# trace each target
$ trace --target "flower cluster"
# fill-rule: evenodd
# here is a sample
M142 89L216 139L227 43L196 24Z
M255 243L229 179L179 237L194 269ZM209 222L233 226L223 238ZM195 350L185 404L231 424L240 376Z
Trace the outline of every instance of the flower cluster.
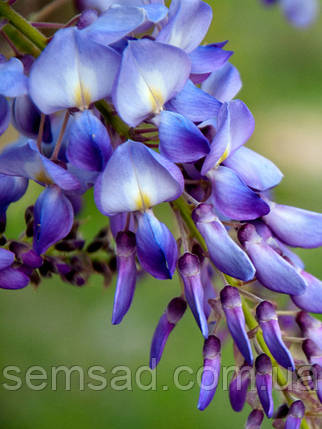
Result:
M89 0L78 2L83 11L72 23L57 31L37 58L18 54L10 59L0 58L0 130L3 134L10 123L20 132L19 140L7 146L0 155L0 219L1 223L0 288L21 289L32 283L38 285L42 278L57 274L65 281L81 287L95 271L102 275L107 286L115 272L117 277L112 323L119 324L130 309L138 276L146 272L157 279L171 279L177 268L183 291L170 301L158 323L152 340L150 366L154 369L160 360L169 335L189 307L204 338L204 367L198 409L206 409L215 394L220 373L221 344L229 332L234 342L238 370L230 385L229 392L232 409L240 411L247 400L253 409L245 427L260 428L264 414L287 428L298 428L306 412L305 424L316 424L322 393L322 324L307 312L322 313L322 282L305 270L301 259L290 249L294 247L311 248L322 246L322 214L280 204L272 200L272 191L284 176L272 162L245 146L254 131L254 118L246 105L235 97L241 88L240 72L228 61L234 52L225 49L227 42L201 45L212 19L212 7L200 0L173 0L169 8L160 0ZM42 191L33 205L25 210L26 230L16 241L4 237L7 207L24 196L30 180L40 184ZM79 219L83 197L93 187L96 208L109 218L109 227L100 231L87 245L81 236ZM274 370L281 385L287 371L294 374L294 383L283 387L282 408L274 411L272 392ZM154 207L167 201L177 224L176 238L152 211ZM311 375L306 385L296 374L304 363L310 364ZM25 35L40 48L44 36L33 28L29 35L24 26ZM278 293L291 297L286 311L277 310ZM2 2L0 13L11 22L13 10ZM257 395L248 392L252 373L255 377ZM281 1L282 6L301 2Z
M270 6L275 4L279 4L280 8L287 19L292 25L299 28L306 27L312 24L316 18L319 8L318 0L261 0L265 5Z

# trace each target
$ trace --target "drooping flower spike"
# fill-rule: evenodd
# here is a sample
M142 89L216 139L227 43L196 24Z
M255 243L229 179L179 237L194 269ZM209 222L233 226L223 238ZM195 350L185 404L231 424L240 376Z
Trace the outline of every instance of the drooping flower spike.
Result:
M210 403L218 386L222 344L231 336L234 342L235 376L229 386L229 397L233 410L240 412L247 401L252 410L246 423L248 429L259 429L266 413L276 427L298 428L303 417L307 424L316 423L321 398L322 322L305 312L322 313L322 281L306 271L304 263L291 247L313 248L322 245L322 214L272 202L274 190L284 176L274 163L245 146L254 132L254 117L244 102L235 98L241 88L241 75L230 62L232 53L227 42L203 44L212 16L212 7L202 0L75 0L82 13L48 39L25 19L22 32L41 52L37 58L24 55L23 46L9 45L19 59L0 57L0 134L11 124L21 133L17 143L8 145L0 154L0 287L13 290L40 284L42 279L56 275L73 286L85 286L93 273L101 277L106 287L116 278L112 323L120 324L132 304L137 280L147 273L160 280L172 279L177 268L182 290L170 302L157 324L150 349L150 368L158 365L170 334L189 307L204 339L203 362L198 408L203 411ZM26 197L25 226L18 239L5 236L7 208L25 195L29 179L36 182L37 199L31 193ZM83 236L82 207L89 205L92 186L97 209L106 217L104 226L87 242ZM312 0L265 0L266 3L279 3L289 18L299 26L312 19ZM265 343L274 358L273 365L292 370L292 381L282 388L284 398L274 415L272 361L263 352ZM306 388L316 390L317 395L300 391L299 371L305 356L313 375ZM0 10L9 25L20 26L10 2L0 2ZM163 211L154 207L169 202L168 226L162 219ZM281 312L278 293L284 295L286 313ZM94 206L90 206L87 235L94 215ZM300 347L291 346L292 342L301 343L304 354L299 357ZM256 389L249 389L254 374ZM170 225L171 213L176 225Z

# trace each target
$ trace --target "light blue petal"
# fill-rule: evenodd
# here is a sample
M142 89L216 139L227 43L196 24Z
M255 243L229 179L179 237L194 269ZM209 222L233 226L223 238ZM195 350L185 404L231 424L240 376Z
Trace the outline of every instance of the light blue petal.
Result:
M266 223L278 238L285 243L293 247L314 248L322 246L322 214L290 206L274 203L270 203L271 211L264 219Z
M191 73L196 74L202 74L212 72L217 69L221 69L228 60L233 53L232 51L226 51L221 48L228 42L223 43L206 45L207 46L199 46L188 55L190 59L192 64Z
M206 158L201 171L204 175L211 169L216 167L221 163L248 140L254 131L255 123L253 116L245 104L239 100L235 100L223 104L219 111L217 121L217 132L211 144L210 152Z
M36 105L43 113L50 114L62 109L76 107L80 109L85 109L92 103L111 94L115 78L119 68L120 56L110 48L99 45L89 39L86 34L74 27L58 30L52 40L33 64L30 74L30 95Z
M236 220L252 220L262 216L269 212L269 205L263 200L244 183L232 169L222 166L215 170L211 170L208 174L213 186L213 195L215 206L223 215Z
M242 86L241 78L237 68L230 63L227 63L219 69L215 71L202 83L201 88L206 92L213 96L222 102L227 102L233 99L237 94L240 90Z
M223 163L225 166L232 168L248 186L259 191L264 191L278 185L283 178L283 174L273 162L249 148L241 147L227 158Z
M144 40L130 41L124 52L119 76L114 96L114 104L121 118L131 126L135 126L141 122L150 115L160 113L164 104L182 90L187 80L190 73L190 62L188 57L184 52L177 48L145 39Z
M157 153L138 142L129 141L117 147L112 155L105 169L100 178L95 185L95 201L100 211L104 214L112 216L123 212L142 211L162 202L171 201L179 197L183 190L183 177L178 167Z
M217 117L221 104L220 102L193 84L191 80L189 80L181 92L180 92L166 104L166 109L172 111L176 112L195 122L200 122L215 118Z
M199 0L172 0L169 12L169 18L168 22L159 33L157 37L158 41L179 47L187 52L193 51L201 43L207 32L212 19L212 8L204 2Z
M28 93L28 78L24 74L24 70L22 62L16 58L12 58L7 61L0 61L0 94L9 97L14 97Z

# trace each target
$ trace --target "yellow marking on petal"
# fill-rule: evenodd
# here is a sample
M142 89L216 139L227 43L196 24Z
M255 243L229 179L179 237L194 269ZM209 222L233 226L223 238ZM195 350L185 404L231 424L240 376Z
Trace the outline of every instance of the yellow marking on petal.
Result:
M39 182L45 185L49 185L53 184L53 182L51 178L47 176L46 172L44 170L40 170L42 171L38 172L34 178L34 180Z
M136 205L136 210L143 211L151 207L151 202L149 197L146 193L142 192L141 191L135 201Z
M149 96L152 107L152 111L155 113L159 113L163 110L163 106L164 102L163 97L161 93L158 89L150 88L149 89Z
M88 108L88 107L91 102L91 95L89 90L88 90L80 81L75 89L75 106L79 108L81 110Z
M224 161L225 161L228 156L229 156L230 152L230 144L228 144L224 152L219 159L216 164L216 168L217 167Z

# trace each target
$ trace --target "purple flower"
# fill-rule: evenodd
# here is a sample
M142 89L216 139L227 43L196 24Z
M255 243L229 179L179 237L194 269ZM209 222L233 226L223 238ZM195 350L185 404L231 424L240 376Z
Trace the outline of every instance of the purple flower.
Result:
M203 354L204 359L203 368L198 405L198 410L204 410L210 403L213 398L216 391L219 379L220 370L221 354L221 344L219 339L215 335L211 335L204 341Z
M135 257L136 243L135 235L131 232L122 231L118 233L116 237L116 244L117 266L118 270L116 287L112 319L112 324L119 324L129 309L134 295L137 274Z
M260 401L264 411L268 418L271 418L273 414L274 406L272 395L272 366L271 362L269 358L266 354L262 354L257 357L255 362L256 382L256 387L258 395Z
M302 418L304 417L305 411L305 407L302 401L301 400L297 400L291 404L288 415L286 419L285 425L285 429L299 429L301 424Z
M263 332L264 339L271 353L278 363L287 369L294 371L295 367L293 359L291 354L282 339L281 331L278 323L278 319L274 307L269 301L264 301L258 305L256 309L256 316L261 328Z
M178 259L178 269L184 284L185 296L189 306L201 331L206 339L208 336L208 326L204 308L204 290L201 282L200 263L198 257L195 255L187 252Z
M161 317L155 330L152 341L150 353L150 368L153 369L157 366L162 356L163 351L169 336L172 331L176 325L183 316L185 312L186 308L186 303L184 299L180 297L176 297L171 300L168 305L165 311Z
M251 376L250 371L251 371L251 367L247 365L243 365L238 371L234 377L231 381L229 387L229 397L231 405L234 411L238 412L242 411L243 408L246 401L247 392L250 385L251 380Z
M255 409L249 414L246 424L245 429L260 429L262 423L264 418L264 413L261 411L263 410Z
M253 357L251 345L247 334L244 314L242 308L242 304L240 296L237 288L228 285L223 288L220 293L221 304L225 314L228 328L238 348L248 364L251 365L253 364Z

